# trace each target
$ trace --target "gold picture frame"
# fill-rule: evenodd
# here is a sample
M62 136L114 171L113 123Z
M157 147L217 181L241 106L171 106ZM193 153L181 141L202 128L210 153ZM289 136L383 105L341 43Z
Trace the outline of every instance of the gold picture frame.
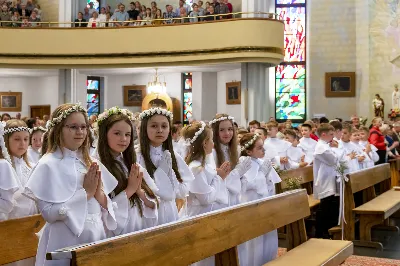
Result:
M0 92L0 111L5 112L21 112L22 98L22 92Z
M131 85L129 86L123 86L124 94L124 106L142 106L142 102L146 95L147 94L145 85Z
M238 82L230 82L226 83L226 104L231 105L241 104L241 83L240 81Z
M355 97L356 79L355 72L329 72L325 74L325 97Z

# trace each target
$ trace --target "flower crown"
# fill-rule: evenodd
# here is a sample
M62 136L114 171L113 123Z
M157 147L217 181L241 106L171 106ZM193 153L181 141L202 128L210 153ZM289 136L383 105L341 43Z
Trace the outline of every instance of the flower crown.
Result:
M74 104L73 106L66 110L62 112L59 116L54 118L51 120L50 121L47 126L48 130L49 130L61 122L66 118L72 113L77 112L82 112L86 114L87 117L87 112L85 108L80 105L80 103L76 103L78 104Z
M168 110L157 107L153 107L155 108L151 108L140 113L139 118L142 121L144 118L149 117L150 117L157 114L166 116L170 118L171 121L173 119L173 115L172 112L168 111Z
M6 125L7 124L3 121L2 123L0 120L0 145L3 157L11 164L12 164L12 162L9 154L6 147L4 140L5 131L4 129Z
M45 132L48 130L40 126L39 127L35 127L29 130L30 135L31 134L35 131L39 131L38 130Z
M201 126L195 133L194 137L191 139L190 139L185 140L191 144L193 144L197 139L204 131L206 126L206 123L202 121L200 121L201 125Z
M127 109L122 109L117 106L109 109L107 109L102 113L99 115L94 126L94 127L97 131L102 122L108 118L113 115L120 114L122 114L128 117L131 121L134 120L134 116L132 112Z
M3 135L11 134L15 132L20 132L25 131L29 132L31 130L27 127L23 127L25 126L21 127L14 127L6 129L3 131Z
M215 123L220 122L226 120L231 120L233 124L235 122L234 117L230 116L224 116L217 119L214 119L211 121L209 123L210 126Z
M258 137L259 139L260 135L256 133L252 138L253 139L251 139L242 146L241 147L241 151L243 151L250 147L250 146L254 144L254 143L257 139Z

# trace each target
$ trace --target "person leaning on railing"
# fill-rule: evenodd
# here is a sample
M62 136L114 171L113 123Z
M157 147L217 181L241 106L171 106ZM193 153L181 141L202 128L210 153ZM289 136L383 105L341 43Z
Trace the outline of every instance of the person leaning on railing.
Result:
M156 20L159 19L163 19L162 13L161 9L157 9L154 19L156 19L151 23L154 25L159 25L163 24L163 21L161 20Z
M0 13L0 21L10 21L11 19L11 15L9 11L8 12L8 8L7 5L3 5ZM1 25L3 27L10 27L11 25L11 23L9 22L2 22Z
M83 18L83 14L82 12L78 12L78 17L79 18L75 19L74 27L87 27L87 21Z
M41 27L41 24L36 22L41 22L41 19L37 17L37 15L36 11L32 11L31 15L28 20L30 25L30 27Z
M204 15L208 16L204 18L205 21L209 21L218 20L221 18L214 12L214 6L212 5L210 5L208 9L208 12ZM216 16L211 16L214 15Z
M11 21L13 21L12 23L12 27L21 27L21 19L18 11L14 11L14 13L12 17L11 16Z

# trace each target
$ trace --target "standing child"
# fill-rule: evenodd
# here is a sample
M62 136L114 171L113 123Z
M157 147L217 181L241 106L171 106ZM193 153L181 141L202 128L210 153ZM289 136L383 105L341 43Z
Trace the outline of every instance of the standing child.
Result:
M95 162L89 155L89 142L88 131L89 123L86 110L78 104L62 104L54 110L48 129L48 146L47 153L41 159L33 171L23 193L37 202L41 213L46 222L40 240L36 260L36 265L54 265L54 262L46 260L46 254L61 248L97 241L106 238L105 229L115 230L117 226L112 202L107 195L111 193L117 185L117 181L100 162ZM70 259L58 260L56 265L70 265Z
M378 149L373 145L369 143L368 138L369 140L369 130L367 127L363 126L361 126L359 130L360 136L360 137L359 145L362 147L363 151L367 153L371 159L371 161L368 161L366 165L366 168L369 168L374 166L379 160L379 156L377 152Z
M359 168L362 169L368 168L369 165L371 165L371 161L373 163L372 159L369 156L369 151L368 153L364 151L365 149L359 144L360 138L360 130L358 129L353 129L353 131L350 138L351 143L356 147L357 157L359 164Z
M332 227L337 225L339 214L339 202L338 191L336 191L336 178L337 176L336 167L340 161L337 155L331 148L338 148L338 143L333 141L334 133L334 128L328 124L321 124L317 131L319 138L319 140L315 148L313 164L314 188L314 197L320 200L320 206L316 218L316 238L329 238L328 230Z
M306 123L301 125L301 131L302 137L300 141L299 147L303 150L306 155L305 160L308 164L312 164L313 157L317 141L316 141L310 137L312 132L312 126Z
M288 142L284 140L277 138L278 130L278 123L274 121L269 121L266 126L268 130L268 137L264 143L265 154L265 158L270 160L274 165L282 170L287 170L292 168L289 161L288 154L288 150L292 145Z
M0 184L0 222L8 219L9 214L12 210L14 206L14 202L13 197L14 193L19 189L19 187L16 174L11 164L11 159L9 155L5 144L3 135L4 133L4 128L7 122L0 122L0 177L1 175Z
M34 164L37 164L41 156L40 157L40 153L42 146L42 137L43 135L46 131L46 129L42 127L35 127L31 129L30 130L30 145L28 148L28 160Z
M360 170L360 165L358 164L362 162L365 160L360 152L360 148L358 146L351 142L350 138L354 130L350 124L344 122L343 127L343 132L341 140L339 146L343 148L345 154L349 159L347 163L348 163L349 173Z
M158 213L157 206L157 201L154 192L158 191L157 187L146 171L136 163L136 154L133 147L133 126L131 120L133 120L133 115L129 110L113 107L100 114L96 124L96 131L99 137L97 151L95 155L114 177L119 183L111 194L112 201L117 203L118 208L115 212L116 220L118 225L117 229L113 231L114 236L140 230L157 225L157 217Z
M273 168L269 159L263 159L265 156L264 143L261 137L256 134L248 133L240 140L241 154L244 158L251 158L251 168L243 175L246 180L246 187L243 189L240 202L244 203L275 195L275 184L281 182L280 178ZM278 246L278 238L277 231L275 230L264 235L255 238L240 245L238 249L239 255L240 265L254 266L263 265L272 260L277 256Z
M239 203L240 194L244 180L242 178L247 171L251 168L251 161L249 157L238 163L239 152L240 152L237 142L236 132L234 128L234 118L226 114L217 114L213 120L208 123L213 128L213 138L214 144L213 155L217 169L219 168L226 167L230 172L226 179L226 183L229 194L229 207Z
M302 149L298 147L299 141L299 139L295 131L290 129L286 129L284 133L285 133L285 140L291 143L292 145L288 150L288 156L289 162L291 166L291 169L296 169L300 167L301 168L307 166L308 164L305 160L305 154Z
M142 167L146 169L149 174L154 180L156 185L159 189L156 193L160 198L158 214L158 224L162 224L172 222L178 220L178 208L175 200L185 200L189 192L189 184L194 178L192 173L182 158L174 152L173 148L171 130L172 112L156 107L142 112L139 117L141 121L140 136L140 152L138 152L138 162Z
M214 144L213 139L213 133L210 127L205 124L202 120L201 122L195 122L184 128L182 134L189 146L188 148L189 152L186 158L186 162L196 179L189 184L188 211L188 216L193 216L227 207L229 203L228 193L225 180L229 173L229 165L226 161L219 169L215 169L215 164L212 156L212 152ZM212 256L192 265L198 266L203 265L205 266L214 265L215 258Z

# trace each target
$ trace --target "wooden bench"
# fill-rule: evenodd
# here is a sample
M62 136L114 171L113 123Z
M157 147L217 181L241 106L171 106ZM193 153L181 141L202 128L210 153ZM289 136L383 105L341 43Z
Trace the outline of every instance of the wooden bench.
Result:
M215 255L215 266L239 266L237 249L238 245L256 237L267 233L285 225L288 227L288 249L295 252L298 248L305 251L316 252L316 250L308 250L317 246L323 247L324 252L320 255L307 258L300 252L297 256L291 252L289 252L272 265L291 265L286 263L284 257L294 258L298 265L321 265L319 261L336 261L332 265L338 265L353 253L353 243L346 241L321 240L306 242L304 219L310 212L308 204L307 194L305 190L295 190L264 199L255 201L204 214L180 221L88 244L58 250L47 255L47 259L55 260L60 259L71 259L72 265L80 266L87 265L187 265Z
M38 244L39 237L35 234L38 233L45 223L41 215L32 215L34 216L23 217L25 218L13 219L9 220L0 222L0 265L10 263L36 256Z
M367 247L374 247L379 249L383 249L382 243L371 241L371 231L372 227L378 228L391 231L398 231L398 228L390 225L389 217L394 213L400 209L400 191L390 190L391 177L389 164L384 164L352 173L348 175L349 181L345 185L345 208L344 208L346 223L344 226L344 239L354 241L354 244ZM341 239L341 226L335 226L328 231L333 235L333 239ZM363 194L363 204L355 208L354 193L360 192L361 190ZM355 239L355 224L358 220L360 223L359 227L360 237L359 241ZM376 196L375 187L379 183L382 195Z

